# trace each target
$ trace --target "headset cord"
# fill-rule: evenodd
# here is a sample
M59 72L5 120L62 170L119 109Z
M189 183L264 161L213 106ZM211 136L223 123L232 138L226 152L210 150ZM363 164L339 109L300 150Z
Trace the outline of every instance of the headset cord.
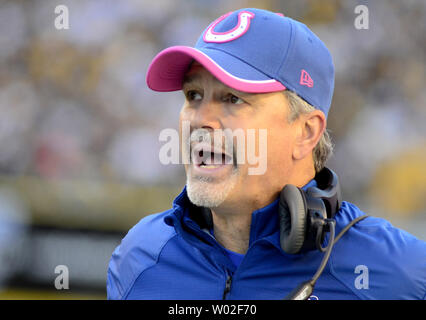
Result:
M307 300L312 293L317 280L321 275L325 268L329 259L333 247L348 230L354 225L360 221L368 217L368 215L363 215L353 220L345 226L339 234L335 238L335 221L331 219L326 219L326 222L329 227L330 231L330 235L329 242L326 248L322 248L320 245L320 251L325 252L325 253L320 265L311 280L306 281L301 283L286 296L284 300Z
M329 243L325 249L321 247L320 243L319 245L320 251L324 252L325 250L325 253L321 262L321 263L316 272L312 278L310 282L312 286L313 287L318 279L322 273L328 261L331 254L332 249L335 243L335 221L327 218L326 222L329 227L330 233Z
M345 234L348 229L349 229L354 225L360 221L368 217L369 216L365 214L365 215L360 216L355 219L354 219L344 227L340 233L337 236L334 241L333 245L335 245L340 238Z
M328 245L325 250L321 247L321 251L325 251L326 249L326 252L320 265L317 271L311 280L311 284L314 285L322 273L328 261L333 247L348 230L354 225L358 222L368 217L368 215L363 215L354 219L344 227L340 233L335 238L335 221L333 220L325 220L327 221L330 228L330 240Z

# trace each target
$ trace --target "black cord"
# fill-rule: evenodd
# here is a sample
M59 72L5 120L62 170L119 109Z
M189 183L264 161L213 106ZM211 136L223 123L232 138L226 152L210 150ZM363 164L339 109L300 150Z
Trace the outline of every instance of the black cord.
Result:
M326 224L328 225L330 232L330 237L328 245L325 249L321 247L321 251L325 250L325 253L320 265L311 280L307 281L301 283L288 294L284 299L287 300L307 300L312 293L316 282L323 272L331 254L333 246L337 243L340 239L353 225L362 220L368 217L368 215L363 215L353 220L344 227L337 237L335 237L335 220L330 219L326 219Z
M335 221L333 220L327 220L327 223L329 227L330 231L330 237L329 242L325 250L326 250L320 265L310 282L313 287L322 273L328 261L333 247L335 243Z
M348 230L354 225L358 222L368 217L368 215L364 215L354 219L344 227L340 233L335 238L335 221L333 220L327 220L330 230L330 238L329 243L326 248L326 252L317 271L310 281L310 283L314 286L319 277L322 273L329 259L333 247Z
M337 236L334 241L334 244L336 244L340 239L346 232L346 231L358 222L368 217L369 216L365 214L352 220L351 222L347 224Z

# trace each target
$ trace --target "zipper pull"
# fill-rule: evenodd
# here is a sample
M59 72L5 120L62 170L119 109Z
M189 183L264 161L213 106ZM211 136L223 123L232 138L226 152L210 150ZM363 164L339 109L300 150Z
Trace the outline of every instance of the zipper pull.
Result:
M232 276L228 274L226 281L225 288L223 294L222 300L225 300L228 293L230 292L231 288L232 280Z

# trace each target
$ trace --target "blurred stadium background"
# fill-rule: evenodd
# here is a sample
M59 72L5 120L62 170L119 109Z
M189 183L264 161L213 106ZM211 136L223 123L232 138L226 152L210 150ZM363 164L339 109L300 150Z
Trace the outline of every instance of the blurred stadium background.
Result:
M270 0L255 1L161 0L123 0L52 1L4 0L0 2L0 214L0 299L104 299L107 264L112 252L129 229L145 215L166 209L185 183L183 167L161 165L157 157L161 144L157 137L163 128L178 128L177 118L183 98L180 92L159 94L151 91L145 86L145 74L152 57L164 47L178 44L193 45L202 29L219 16L229 11L245 7L257 7L275 11L305 22L326 43L333 55L336 68L336 85L332 109L328 121L336 145L335 154L329 164L340 175L345 199L355 203L368 214L382 217L426 241L426 60L426 2L422 0L393 1L309 0L288 1ZM55 30L55 6L63 4L69 8L70 30ZM369 30L356 30L354 7L365 3L369 9ZM69 290L55 290L56 265L66 265L69 269Z

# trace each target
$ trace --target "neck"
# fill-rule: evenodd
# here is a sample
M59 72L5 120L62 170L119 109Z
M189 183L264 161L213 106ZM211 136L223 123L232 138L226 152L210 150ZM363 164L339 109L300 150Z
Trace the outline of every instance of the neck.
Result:
M244 254L247 250L249 245L251 221L253 212L269 204L275 200L279 193L270 194L269 196L258 192L253 195L244 199L239 198L232 202L228 201L220 206L211 209L213 220L215 239L223 246L229 250Z
M249 244L252 213L256 210L266 206L272 202L278 197L281 189L265 198L265 194L258 193L247 202L243 201L237 201L236 205L215 207L211 209L213 220L215 239L223 246L227 249L238 253L245 254L248 249ZM302 179L294 180L292 184L302 188L313 178L314 174L310 173L310 177Z
M240 212L236 213L230 212L229 214L222 212L218 213L217 210L211 209L213 220L215 237L218 242L227 249L238 253L245 254L248 248L249 243L251 219L251 212Z

